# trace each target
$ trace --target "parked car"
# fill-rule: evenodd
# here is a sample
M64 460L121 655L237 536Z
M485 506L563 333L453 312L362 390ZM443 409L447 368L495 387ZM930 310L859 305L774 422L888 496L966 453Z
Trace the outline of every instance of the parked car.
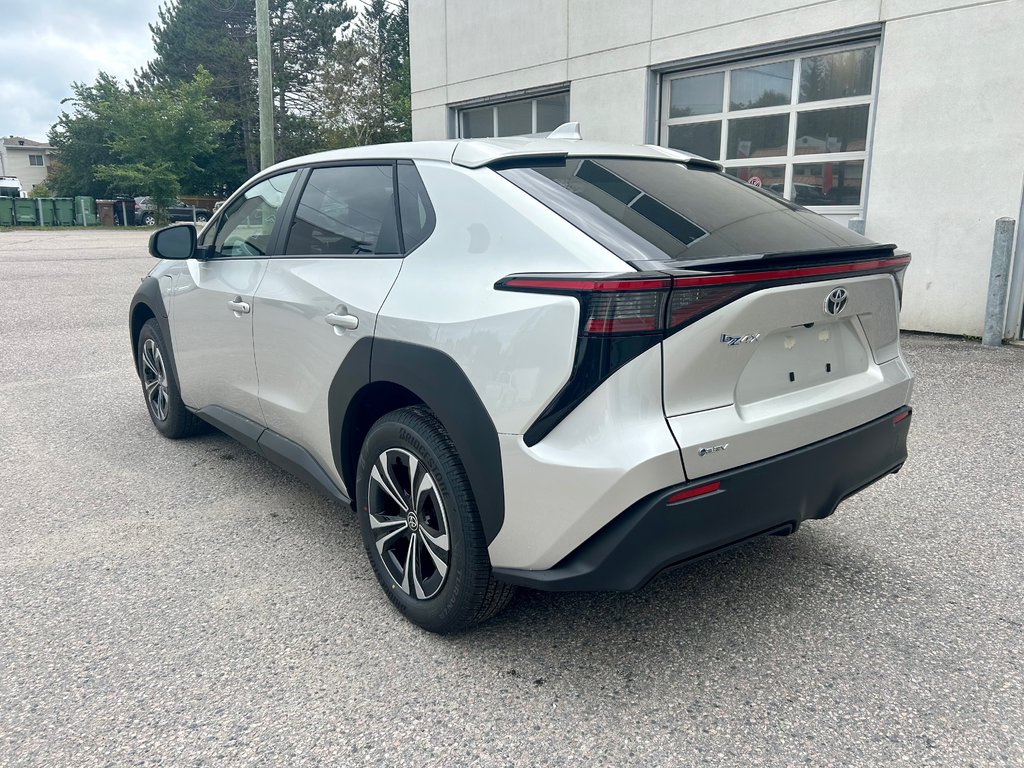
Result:
M207 209L188 205L179 200L166 209L166 213L169 220L173 222L193 222L204 223L211 218L212 212ZM151 226L157 224L156 207L149 197L135 197L135 222L142 225Z
M544 590L633 590L665 569L762 535L794 533L804 520L829 517L842 500L902 467L907 455L912 376L899 350L898 315L908 254L864 238L785 200L724 174L718 165L665 148L584 142L566 125L550 137L408 143L348 149L289 160L256 175L229 199L200 235L189 225L154 232L149 249L160 260L130 302L130 336L146 405L156 430L170 438L188 437L206 421L355 509L372 569L389 600L413 622L433 632L452 632L492 616L510 600L516 584Z

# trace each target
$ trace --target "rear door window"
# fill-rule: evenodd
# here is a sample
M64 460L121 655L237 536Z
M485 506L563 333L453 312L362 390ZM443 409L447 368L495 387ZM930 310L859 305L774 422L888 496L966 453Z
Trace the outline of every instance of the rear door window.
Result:
M402 253L398 232L394 183L395 163L382 164L321 167L312 170L298 203L288 236L284 254L294 256L322 255L340 256L396 255Z

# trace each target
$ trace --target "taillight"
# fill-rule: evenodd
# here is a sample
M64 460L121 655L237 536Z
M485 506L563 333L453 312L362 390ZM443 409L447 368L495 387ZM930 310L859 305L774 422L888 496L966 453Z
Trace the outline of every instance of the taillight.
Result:
M585 279L549 277L509 277L497 283L495 287L502 290L550 293L574 296L580 303L580 335L643 334L660 334L664 329L666 303L672 280L666 276L635 273L636 277L631 275L606 278Z
M669 306L668 329L676 329L702 316L711 310L730 302L748 290L748 286L726 286L718 287L678 288L672 291Z

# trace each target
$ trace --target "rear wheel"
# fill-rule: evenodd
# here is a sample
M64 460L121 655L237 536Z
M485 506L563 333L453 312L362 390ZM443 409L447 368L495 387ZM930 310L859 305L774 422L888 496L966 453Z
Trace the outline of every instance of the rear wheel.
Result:
M492 578L486 543L473 495L465 472L447 432L429 409L418 405L385 415L371 428L362 448L357 473L357 499L364 544L378 581L393 604L412 622L432 632L451 633L490 618L507 605L515 589Z
M155 215L151 213L147 213L143 215L142 220L143 224L147 226L154 226L157 222Z
M176 439L190 436L201 429L203 422L191 413L180 398L174 378L171 374L167 347L156 319L151 318L143 326L139 335L137 351L139 374L148 411L155 427L166 437Z

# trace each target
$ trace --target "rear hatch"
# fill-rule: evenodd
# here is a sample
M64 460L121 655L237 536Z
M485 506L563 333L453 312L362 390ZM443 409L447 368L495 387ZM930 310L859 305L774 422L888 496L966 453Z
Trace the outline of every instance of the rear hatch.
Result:
M897 409L908 401L912 378L899 353L898 327L899 281L910 257L887 250L867 248L762 261L751 271L749 261L725 273L679 274L674 278L669 310L677 316L696 305L703 315L663 341L664 401L666 416L680 448L687 477L695 478L774 456L845 431Z
M656 333L663 347L664 411L680 449L687 477L695 478L771 457L843 432L899 408L908 401L912 378L899 353L898 317L903 275L910 256L868 240L794 204L728 176L706 163L688 164L649 159L590 156L520 160L497 171L606 246L636 270L629 281L607 279L588 288L603 294L600 303L579 292L583 313L581 339L603 328L621 349L628 319L648 343ZM597 320L595 311L634 314ZM644 290L661 294L659 301L640 299ZM642 313L663 312L653 321Z

